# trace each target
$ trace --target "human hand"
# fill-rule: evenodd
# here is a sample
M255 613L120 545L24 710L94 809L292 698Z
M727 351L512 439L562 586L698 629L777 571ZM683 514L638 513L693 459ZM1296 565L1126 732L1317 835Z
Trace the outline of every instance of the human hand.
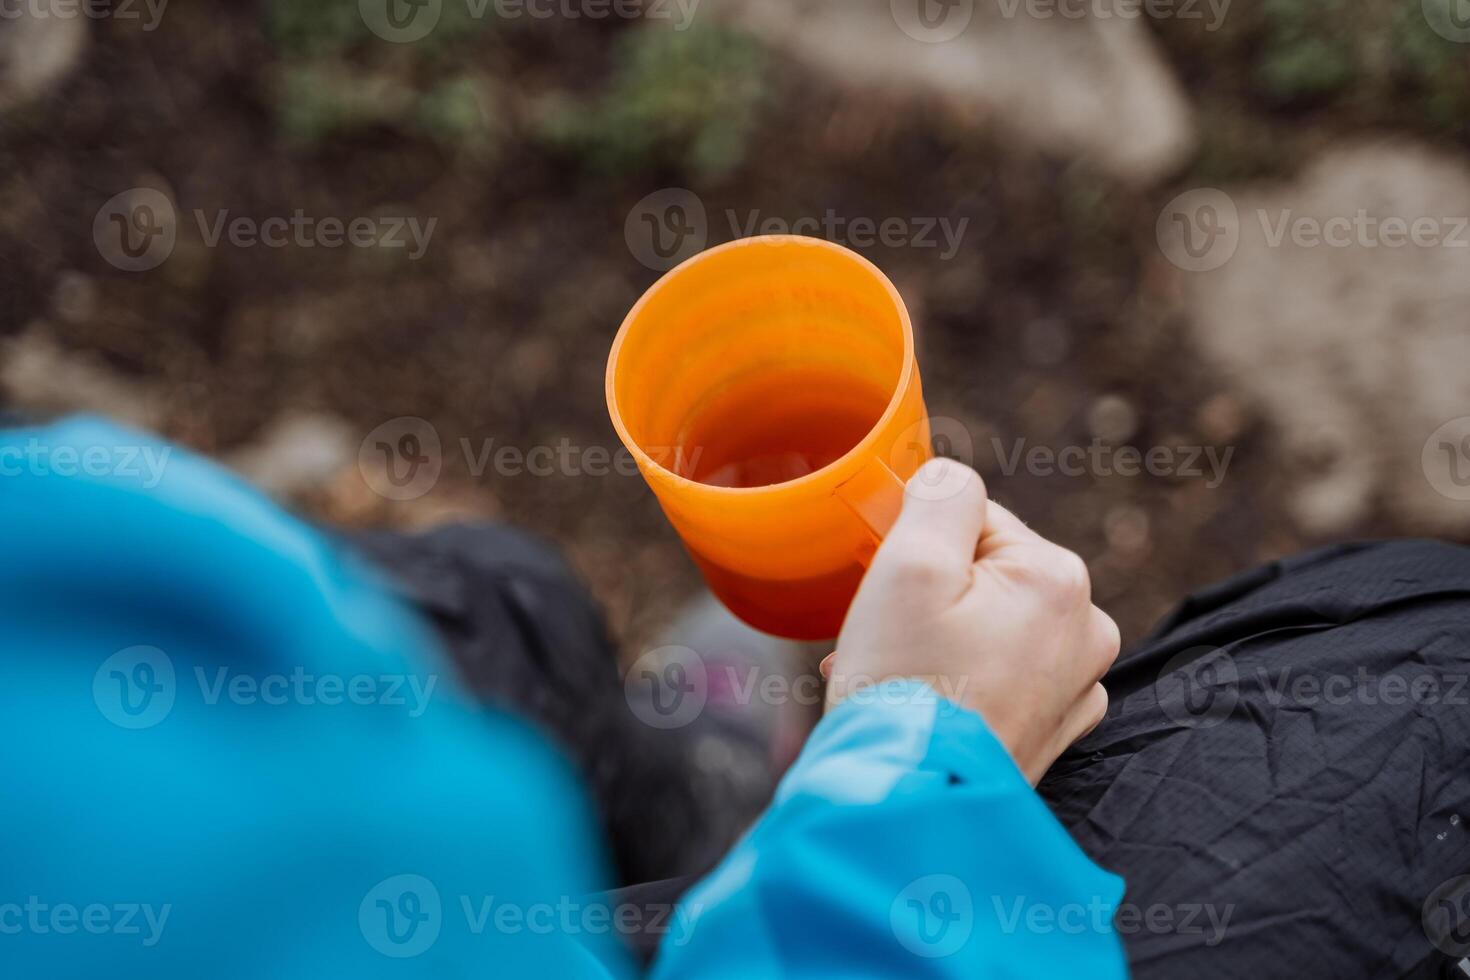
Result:
M989 498L979 474L955 461L940 459L926 464L908 485L900 518L877 552L844 623L835 653L823 664L829 708L865 686L894 678L920 678L950 699L980 713L1033 786L1067 747L1100 724L1109 698L1099 681L1120 652L1120 636L1115 622L1092 603L1087 565L1075 554L1043 539Z

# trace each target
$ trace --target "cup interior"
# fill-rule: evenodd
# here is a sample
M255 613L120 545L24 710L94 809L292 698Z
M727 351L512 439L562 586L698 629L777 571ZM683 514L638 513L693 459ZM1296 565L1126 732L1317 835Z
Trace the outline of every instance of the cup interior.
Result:
M614 346L607 384L610 408L621 435L653 464L683 479L699 479L700 460L708 453L739 453L755 448L721 444L751 435L780 444L805 437L801 426L820 425L838 455L854 447L888 410L912 357L911 329L902 303L883 273L855 253L819 240L782 237L741 241L703 253L666 275L647 293L629 315Z

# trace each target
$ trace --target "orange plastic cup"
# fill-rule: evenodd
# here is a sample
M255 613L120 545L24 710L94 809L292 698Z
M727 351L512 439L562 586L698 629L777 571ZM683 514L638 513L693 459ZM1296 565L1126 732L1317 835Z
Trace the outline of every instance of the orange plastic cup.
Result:
M865 258L824 240L774 235L737 241L697 255L663 277L633 306L612 346L605 392L614 426L714 593L738 616L760 630L793 639L820 640L836 637L870 557L901 509L905 481L931 456L929 422L923 399L910 316L892 283Z

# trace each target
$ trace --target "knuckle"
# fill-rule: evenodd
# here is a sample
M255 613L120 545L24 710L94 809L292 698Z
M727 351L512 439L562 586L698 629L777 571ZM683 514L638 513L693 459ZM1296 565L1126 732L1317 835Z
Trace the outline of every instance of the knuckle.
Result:
M923 590L935 586L941 582L945 575L945 570L941 562L933 555L923 550L910 548L891 553L886 566L886 572L892 582L903 587L918 590Z
M1121 633L1115 619L1099 610L1101 645L1106 658L1107 664L1111 665L1117 658L1121 650Z
M1107 675L1115 663L1118 655L1118 646L1114 644L1110 645L1105 642L1100 642L1094 649L1094 653L1088 665L1093 680L1100 680Z
M1078 600L1090 597L1091 590L1090 575L1085 561L1073 551L1057 547L1047 562L1046 576L1048 583L1059 597L1069 600Z

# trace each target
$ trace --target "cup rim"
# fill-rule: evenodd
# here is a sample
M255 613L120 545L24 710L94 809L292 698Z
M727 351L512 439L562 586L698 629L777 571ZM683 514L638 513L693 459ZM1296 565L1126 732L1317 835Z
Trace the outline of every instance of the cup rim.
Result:
M827 240L798 235L762 235L733 240L698 253L666 272L647 289L626 315L612 344L605 377L605 395L610 416L618 436L644 473L656 472L660 478L683 490L724 498L748 497L779 490L808 488L829 478L834 470L842 469L871 450L879 434L887 429L898 412L911 385L916 369L915 343L911 316L899 292L884 272L866 257L847 247ZM653 459L627 429L617 401L616 382L618 365L623 346L635 323L655 295L678 275L696 265L736 249L782 244L825 249L859 265L881 284L898 313L903 343L903 363L884 411L865 436L841 456L824 466L796 479L757 487L721 487L703 483L683 476Z

